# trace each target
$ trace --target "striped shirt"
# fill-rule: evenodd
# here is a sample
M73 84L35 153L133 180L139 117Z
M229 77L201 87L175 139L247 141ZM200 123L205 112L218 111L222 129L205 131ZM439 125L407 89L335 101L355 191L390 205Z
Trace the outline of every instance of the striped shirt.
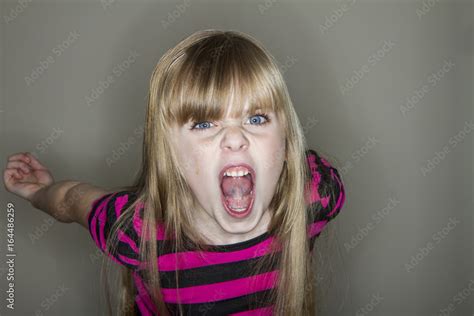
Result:
M171 314L177 314L178 291L186 315L204 314L215 315L236 315L243 316L272 314L272 305L264 302L263 297L273 288L279 272L275 267L266 267L262 274L255 275L252 271L252 265L259 257L268 253L268 247L274 237L267 232L261 235L246 241L225 245L211 245L209 250L201 255L195 251L189 251L174 253L166 247L158 247L159 251L157 260L160 274L160 282L163 298ZM88 227L93 240L103 253L117 263L131 269L137 290L135 298L135 308L138 315L157 315L149 293L144 286L143 273L144 266L139 263L138 248L143 216L143 203L136 205L130 229L118 231L119 241L117 249L114 253L106 252L105 244L111 227L125 208L132 204L137 195L132 191L122 191L107 194L93 201L88 217ZM307 233L312 251L314 242L328 222L340 212L345 200L344 186L337 170L313 150L306 150L306 156L311 176L310 190L306 198L309 222ZM157 223L157 241L164 242L163 224ZM177 290L174 276L176 260L179 274L179 287Z

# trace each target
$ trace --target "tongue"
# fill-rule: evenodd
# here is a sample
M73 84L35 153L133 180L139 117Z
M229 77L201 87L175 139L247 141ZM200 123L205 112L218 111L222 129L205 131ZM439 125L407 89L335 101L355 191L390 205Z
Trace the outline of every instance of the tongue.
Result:
M224 176L222 183L222 190L226 201L229 206L235 209L242 208L247 208L251 201L250 193L252 189L252 184L250 174L242 177L230 177Z

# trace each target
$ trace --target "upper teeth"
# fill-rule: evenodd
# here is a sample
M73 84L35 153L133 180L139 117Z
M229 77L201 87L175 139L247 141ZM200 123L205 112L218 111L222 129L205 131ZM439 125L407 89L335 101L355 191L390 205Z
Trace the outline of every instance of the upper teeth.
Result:
M238 171L226 171L224 174L224 176L239 177L244 176L250 173L249 172L248 170L240 170Z

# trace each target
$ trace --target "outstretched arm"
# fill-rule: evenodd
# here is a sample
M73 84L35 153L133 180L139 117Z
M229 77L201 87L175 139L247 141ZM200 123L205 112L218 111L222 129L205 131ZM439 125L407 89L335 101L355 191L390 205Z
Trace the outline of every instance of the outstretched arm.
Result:
M76 222L88 229L87 217L93 201L106 194L112 192L90 184L71 181L62 181L39 190L33 197L31 204L35 207L49 213L59 221L65 223Z
M11 155L8 159L7 164L3 176L5 188L10 192L27 200L32 204L32 206L43 211L57 220L64 223L76 222L87 228L87 214L93 201L99 197L109 192L101 188L89 184L66 180L64 181L55 182L51 173L38 159L29 153L19 153Z

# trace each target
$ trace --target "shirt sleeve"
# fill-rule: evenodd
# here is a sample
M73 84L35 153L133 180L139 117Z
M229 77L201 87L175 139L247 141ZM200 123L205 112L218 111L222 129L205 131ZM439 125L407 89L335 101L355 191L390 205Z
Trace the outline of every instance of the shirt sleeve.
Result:
M312 149L306 150L306 156L311 176L310 175L309 191L306 192L305 199L308 206L309 225L308 229L308 233L311 240L311 250L315 239L318 237L325 226L340 213L345 201L345 192L343 183L337 169L332 166L329 162Z
M125 191L108 193L93 201L88 216L88 226L91 237L99 249L110 258L117 263L131 269L136 269L139 264L138 256L139 252L139 236L133 226L137 221L131 221L125 225L126 228L119 228L118 237L118 243L116 249L109 251L106 246L112 227L122 214L125 209L130 206L135 196L133 192ZM136 215L134 212L134 219Z

